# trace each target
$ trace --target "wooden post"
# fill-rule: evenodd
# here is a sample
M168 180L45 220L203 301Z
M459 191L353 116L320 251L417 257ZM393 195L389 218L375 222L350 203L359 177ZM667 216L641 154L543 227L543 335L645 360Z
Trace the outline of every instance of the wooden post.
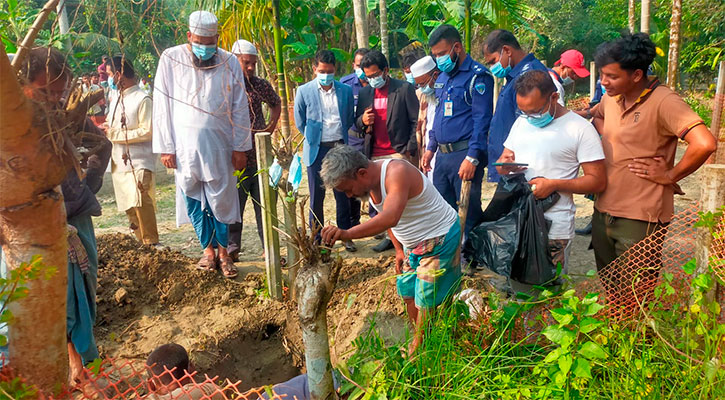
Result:
M701 197L700 202L700 209L704 212L716 212L719 208L725 204L725 165L719 164L711 164L702 166L700 174ZM713 238L708 228L699 228L697 232L696 243L695 256L697 263L697 275L707 273L708 269L708 263L710 258ZM715 290L708 294L714 296Z
M278 300L282 300L283 296L282 285L282 275L281 271L279 237L276 228L278 224L277 209L277 193L269 184L269 168L273 162L273 157L271 137L271 133L265 132L255 134L257 160L258 164L258 176L261 193L261 197L262 207L264 211L263 228L266 268L266 273L269 293L272 298Z
M495 111L497 103L498 98L500 93L500 79L495 77L494 76L493 99L493 110Z
M710 158L718 164L725 164L725 134L721 133L722 117L725 100L725 61L720 61L716 92L710 129L717 141L718 147L714 157Z
M461 234L464 235L465 227L470 200L470 193L472 181L468 180L462 182L459 201L458 206L459 210L458 211L461 228Z
M594 61L590 61L590 83L589 87L590 91L590 101L594 99L596 91L596 80L597 82L596 73L596 66Z

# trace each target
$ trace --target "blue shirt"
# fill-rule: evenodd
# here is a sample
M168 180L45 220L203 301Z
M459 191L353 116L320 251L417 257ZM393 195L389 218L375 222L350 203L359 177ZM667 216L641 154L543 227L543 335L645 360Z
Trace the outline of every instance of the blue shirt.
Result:
M357 75L354 72L342 77L340 80L340 82L349 86L352 88L354 105L354 114L356 111L356 107L357 105L359 92L363 87ZM364 144L364 139L357 137L358 130L354 123L350 130L355 133L349 135L348 142L349 145L361 151L362 151Z
M427 149L435 152L439 143L448 144L468 140L469 144L467 155L485 163L487 151L487 138L493 110L493 78L489 70L467 55L454 75L441 72L435 84L436 96L438 100L432 129L429 134L429 141ZM452 115L445 117L446 102L452 102Z
M531 52L511 69L506 77L506 83L501 90L498 99L495 112L491 121L488 142L488 160L489 164L488 177L488 181L493 182L499 182L499 176L492 164L496 162L501 155L504 148L503 144L507 138L511 128L518 116L518 108L516 100L516 93L515 86L517 78L526 71L533 70L549 71Z

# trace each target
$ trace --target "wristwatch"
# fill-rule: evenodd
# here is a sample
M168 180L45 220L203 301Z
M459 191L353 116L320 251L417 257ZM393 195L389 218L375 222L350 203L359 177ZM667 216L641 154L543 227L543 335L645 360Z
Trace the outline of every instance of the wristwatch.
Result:
M470 156L466 156L465 159L470 162L473 166L478 166L479 164L479 160Z

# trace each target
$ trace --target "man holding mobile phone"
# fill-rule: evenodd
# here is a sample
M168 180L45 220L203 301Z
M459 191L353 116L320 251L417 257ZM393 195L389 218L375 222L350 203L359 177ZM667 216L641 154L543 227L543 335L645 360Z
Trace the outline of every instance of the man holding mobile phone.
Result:
M568 110L557 102L559 95L548 73L544 71L532 70L521 75L516 82L516 92L517 104L521 114L514 123L504 145L503 153L495 165L499 174L524 173L532 186L532 190L537 199L545 198L555 191L560 194L560 199L544 215L552 223L548 235L549 250L555 265L560 263L565 273L574 233L575 206L572 194L601 193L607 186L602 145L595 128L583 118ZM580 165L584 175L579 176ZM519 163L529 164L524 166Z

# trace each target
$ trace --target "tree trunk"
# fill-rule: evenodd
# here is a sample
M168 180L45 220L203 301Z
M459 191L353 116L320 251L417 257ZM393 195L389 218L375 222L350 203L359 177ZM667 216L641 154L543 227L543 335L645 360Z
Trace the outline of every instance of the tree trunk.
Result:
M630 33L635 33L636 27L636 0L629 0L628 13L628 24Z
M9 325L9 345L10 365L17 374L47 393L66 382L68 374L68 362L66 332L67 252L67 227L63 199L58 186L63 180L70 166L60 154L64 146L64 136L60 133L58 117L64 115L48 112L29 101L22 93L14 71L9 63L4 46L0 45L0 114L4 116L0 134L0 195L0 241L9 270L17 269L23 262L29 262L33 256L40 255L45 266L57 268L50 280L36 279L28 282L29 296L8 305L15 318Z
M381 50L384 55L389 59L388 33L387 8L387 0L379 0L380 12L380 20Z
M649 34L650 32L650 0L642 0L641 5L641 27L640 31Z
M369 47L369 33L367 17L366 0L353 0L353 7L355 27L356 39L358 48L365 48Z
M310 394L312 400L326 400L335 398L334 391L327 325L326 310L334 289L341 264L341 260L333 262L322 263L314 259L306 259L298 272L295 284L297 296L298 315L303 334L303 340L305 348L305 359Z
M670 30L670 38L668 58L667 85L674 90L676 90L678 85L679 53L680 51L680 32L682 12L682 0L672 0L672 12Z
M471 53L472 29L472 19L471 17L472 13L471 4L471 0L465 0L464 4L465 8L464 31L465 29L465 48L467 53Z

